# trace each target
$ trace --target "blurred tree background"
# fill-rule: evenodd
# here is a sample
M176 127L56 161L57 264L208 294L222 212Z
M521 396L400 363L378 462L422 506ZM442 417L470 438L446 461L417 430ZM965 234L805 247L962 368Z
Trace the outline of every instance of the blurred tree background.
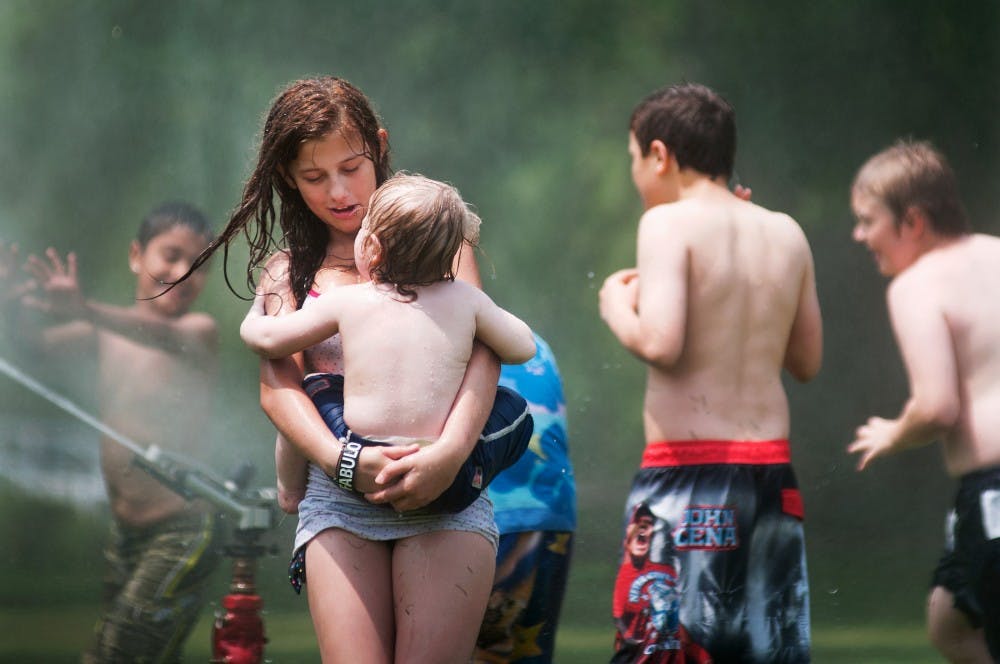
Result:
M737 175L759 204L788 212L803 225L815 253L826 335L825 370L811 385L791 385L793 457L805 497L815 628L920 622L924 592L941 544L943 514L953 491L933 446L891 459L859 476L844 451L856 426L871 414L893 415L903 402L907 384L885 315L884 284L864 250L851 243L847 187L864 158L902 136L930 139L952 158L975 226L986 232L999 231L997 179L1000 167L1000 5L996 0L943 3L934 0L846 2L600 1L344 0L137 2L133 1L7 0L0 5L0 239L36 253L48 246L77 251L87 294L125 305L133 288L125 253L140 219L158 201L184 198L205 209L220 228L237 201L254 157L263 114L285 83L308 75L333 74L349 79L369 94L389 131L395 167L450 181L477 207L484 221L480 261L487 291L547 337L559 359L566 386L581 523L564 624L600 631L599 662L610 652L610 594L627 486L640 458L643 367L619 347L597 315L597 291L608 272L634 263L636 222L642 210L630 182L626 146L628 116L634 104L655 87L684 80L709 84L735 104L739 134ZM0 512L0 608L10 617L17 607L96 603L103 514L38 497L7 482ZM212 453L222 471L246 457L258 463L260 482L271 482L273 430L257 407L256 363L236 335L247 305L226 289L220 260L199 307L216 315L222 324L225 386ZM292 523L282 523L280 556L262 565L261 582L269 607L305 613L305 603L285 591L282 571ZM0 418L56 416L35 398L6 380L0 382ZM238 247L227 270L235 285L242 286L245 253ZM11 462L9 441L0 438L0 464Z

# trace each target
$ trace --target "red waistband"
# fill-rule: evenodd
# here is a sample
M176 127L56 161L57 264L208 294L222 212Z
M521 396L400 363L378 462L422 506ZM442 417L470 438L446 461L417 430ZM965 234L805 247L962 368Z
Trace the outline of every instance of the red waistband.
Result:
M642 468L674 466L717 464L746 464L757 465L790 463L790 447L787 439L760 441L695 440L677 441L660 441L648 443L645 448L641 464Z

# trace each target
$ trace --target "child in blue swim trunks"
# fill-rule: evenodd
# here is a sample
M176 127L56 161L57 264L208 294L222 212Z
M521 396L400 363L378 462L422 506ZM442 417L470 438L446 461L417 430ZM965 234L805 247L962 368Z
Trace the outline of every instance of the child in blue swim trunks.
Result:
M483 432L468 459L460 468L454 481L441 495L426 506L427 510L457 513L471 505L498 474L518 461L527 448L533 429L533 419L526 401L517 392L503 386L498 386L496 400ZM351 431L344 418L344 376L337 374L317 373L306 376L302 386L315 404L329 428L348 447L344 453L352 454L367 446L388 446L385 443L360 437ZM333 478L343 489L354 490L354 469L346 468L342 475Z

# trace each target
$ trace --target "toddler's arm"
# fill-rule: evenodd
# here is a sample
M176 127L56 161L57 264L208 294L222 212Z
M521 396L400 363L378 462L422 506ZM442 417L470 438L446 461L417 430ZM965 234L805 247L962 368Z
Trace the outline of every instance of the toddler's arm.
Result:
M339 331L339 323L336 313L337 290L322 295L312 307L291 312L279 317L267 315L265 311L265 294L258 293L240 328L240 335L245 344L256 353L267 359L277 359L290 356L326 339Z
M516 316L497 305L483 291L475 291L480 301L476 319L476 338L491 348L503 364L521 364L531 359L536 354L536 344L530 327Z

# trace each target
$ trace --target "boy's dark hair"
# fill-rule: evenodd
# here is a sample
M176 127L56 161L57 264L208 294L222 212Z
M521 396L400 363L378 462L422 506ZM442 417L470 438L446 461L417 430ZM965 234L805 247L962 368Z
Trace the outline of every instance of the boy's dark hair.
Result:
M630 130L635 134L642 156L648 155L652 141L659 139L672 152L681 168L690 168L713 178L720 176L730 177L733 171L736 146L735 113L733 108L722 96L705 86L698 84L681 84L664 87L650 94L634 108L630 121Z
M160 204L144 217L139 227L136 238L140 246L144 248L154 238L176 226L184 226L210 241L214 240L215 235L207 218L197 207L185 202L173 201Z
M868 159L858 171L851 190L867 193L881 200L891 212L898 228L910 207L917 207L924 213L935 231L946 236L963 235L971 230L960 196L956 177L946 157L926 141L901 140Z

